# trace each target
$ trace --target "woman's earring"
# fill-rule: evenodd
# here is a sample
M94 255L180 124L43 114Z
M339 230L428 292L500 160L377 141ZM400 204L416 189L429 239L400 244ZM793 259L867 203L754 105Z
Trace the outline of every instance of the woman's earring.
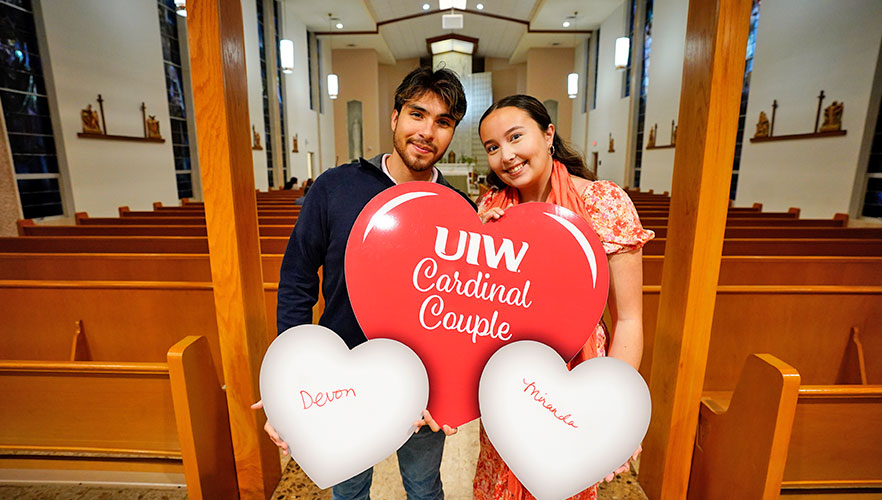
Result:
M549 153L553 158L555 151L555 149L553 144L552 144L549 149Z

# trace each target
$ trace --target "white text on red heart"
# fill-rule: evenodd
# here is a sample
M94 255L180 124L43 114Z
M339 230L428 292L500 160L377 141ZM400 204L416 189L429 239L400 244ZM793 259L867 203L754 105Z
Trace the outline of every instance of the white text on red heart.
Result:
M449 231L447 228L436 226L435 253L439 258L450 261L454 261L466 256L466 263L479 266L478 259L483 240L485 258L488 268L497 269L500 261L504 258L506 268L512 272L518 272L519 266L529 247L528 242L523 242L516 256L515 254L513 241L502 237L502 243L497 249L493 236L459 230L459 238L456 251L452 254L446 253L448 235ZM466 253L466 242L468 246Z

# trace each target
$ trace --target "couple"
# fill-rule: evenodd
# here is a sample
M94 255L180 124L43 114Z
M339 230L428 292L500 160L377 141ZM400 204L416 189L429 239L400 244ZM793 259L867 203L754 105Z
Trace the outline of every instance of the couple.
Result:
M465 93L457 77L451 70L420 68L407 75L397 89L391 121L394 147L392 153L334 168L317 178L307 197L291 236L282 265L278 296L278 331L312 322L312 310L319 293L318 267L323 267L325 309L319 323L338 333L351 348L367 340L352 311L344 278L344 253L350 230L363 207L382 190L405 181L430 181L451 187L434 166L449 146L456 126L466 113ZM623 359L637 369L642 355L642 295L641 246L654 235L642 229L629 197L613 183L594 180L581 159L558 137L543 104L531 97L519 95L502 99L487 110L481 118L480 135L490 163L493 188L479 201L479 215L486 224L504 216L504 209L520 202L545 201L566 207L588 220L602 241L609 257L610 279L609 307L612 315L611 342L602 324L584 326L594 333L573 362L607 354ZM402 478L409 499L443 499L440 470L444 439L458 430L445 425L440 427L426 410L417 424L418 431L397 451ZM496 452L481 429L480 453L474 484L475 499L531 499ZM369 499L372 468L333 487L333 500ZM267 422L266 431L285 454L287 446ZM596 485L573 497L581 500L596 498ZM359 425L356 415L352 425Z

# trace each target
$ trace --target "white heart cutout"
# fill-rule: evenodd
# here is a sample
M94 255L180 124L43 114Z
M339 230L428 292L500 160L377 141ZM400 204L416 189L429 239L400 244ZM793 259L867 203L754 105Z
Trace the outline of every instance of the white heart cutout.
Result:
M387 339L369 340L350 351L343 340L331 330L317 325L300 325L285 331L274 340L266 352L260 371L260 390L267 419L288 445L292 457L320 488L327 488L355 476L384 459L403 445L415 431L414 422L420 418L428 400L428 377L424 366L415 353L402 343Z
M591 359L568 371L564 360L550 347L536 341L518 341L502 347L490 358L483 371L479 387L479 403L483 425L489 439L507 465L528 491L539 500L566 499L596 483L628 461L641 442L648 428L651 411L649 390L639 373L622 360L605 357Z

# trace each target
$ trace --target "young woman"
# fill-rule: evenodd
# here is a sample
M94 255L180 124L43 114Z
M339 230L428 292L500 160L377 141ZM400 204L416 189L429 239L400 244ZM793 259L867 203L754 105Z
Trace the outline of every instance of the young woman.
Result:
M570 365L574 366L584 360L607 355L621 359L638 369L641 359L643 346L642 329L642 245L654 237L654 233L643 229L633 205L626 193L612 182L595 180L580 157L559 138L544 105L535 98L524 95L513 95L505 98L492 105L482 116L479 128L481 139L487 154L491 171L488 179L494 187L480 199L479 214L484 222L489 223L504 216L505 209L518 203L529 202L546 202L564 206L584 218L592 227L602 242L608 257L610 280L608 304L612 323L608 327L602 323L584 326L594 332ZM492 446L482 427L480 435L480 451L474 484L474 499L479 500L509 500L534 499L517 480ZM578 500L595 500L598 491L595 484L572 498ZM626 463L614 473L624 472L629 468ZM612 480L613 473L605 479Z

